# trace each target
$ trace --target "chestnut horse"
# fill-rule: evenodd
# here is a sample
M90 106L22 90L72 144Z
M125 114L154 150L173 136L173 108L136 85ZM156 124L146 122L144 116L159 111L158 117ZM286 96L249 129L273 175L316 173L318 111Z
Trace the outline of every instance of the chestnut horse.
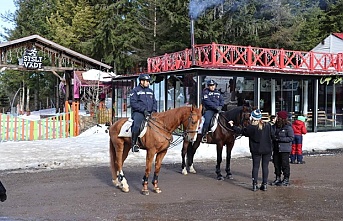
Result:
M246 106L241 106L235 107L227 111L219 113L218 122L217 127L213 133L207 133L207 143L212 144L216 144L217 155L217 159L216 172L218 180L223 180L224 178L221 173L220 167L222 160L222 154L223 146L226 145L226 168L225 170L227 174L225 178L232 179L232 174L230 170L231 151L234 145L236 139L238 135L232 130L228 122L230 120L234 121L236 126L247 126L250 122L250 108ZM197 139L193 142L188 141L184 140L181 156L182 154L182 174L187 175L187 170L192 173L196 173L193 165L193 161L196 151L200 144L202 138L201 134L197 134ZM187 152L187 167L185 161L185 156Z
M142 194L147 195L149 194L148 185L148 178L151 171L152 163L155 155L156 155L154 176L152 182L154 192L158 193L162 192L158 186L158 177L161 167L162 161L167 152L169 146L173 139L172 134L178 127L182 125L184 130L184 139L188 142L192 142L195 140L197 133L197 129L201 120L201 107L197 108L193 106L185 106L158 113L153 113L147 120L147 129L145 135L140 140L140 148L146 150L146 167L142 185L143 185ZM118 136L123 125L129 118L124 118L117 121L109 127L110 143L110 162L113 184L119 188L124 192L129 192L129 186L122 170L124 161L126 159L131 148L131 137L120 137Z

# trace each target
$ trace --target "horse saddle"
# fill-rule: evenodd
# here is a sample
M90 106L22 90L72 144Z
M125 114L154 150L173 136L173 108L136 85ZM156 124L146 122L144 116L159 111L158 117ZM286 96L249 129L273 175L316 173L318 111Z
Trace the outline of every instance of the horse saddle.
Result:
M131 137L132 135L131 129L133 121L133 119L129 118L122 126L118 135L118 137ZM147 120L143 120L141 125L140 127L140 131L139 138L142 138L145 134L147 130L147 125L148 121Z
M210 129L209 132L214 132L216 129L218 125L218 121L219 113L215 113L211 119L210 125ZM201 134L202 132L203 125L205 120L205 119L202 115L201 124L199 126L198 130L198 134Z

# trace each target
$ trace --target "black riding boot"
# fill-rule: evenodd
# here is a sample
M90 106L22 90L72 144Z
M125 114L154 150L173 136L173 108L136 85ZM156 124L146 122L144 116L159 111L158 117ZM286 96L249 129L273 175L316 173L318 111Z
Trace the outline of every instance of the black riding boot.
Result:
M278 184L282 183L281 178L280 176L276 176L276 179L271 183L269 184L273 186L275 185L279 185Z
M137 138L138 140L139 133L132 132L132 149L131 147L132 152L139 152L139 146L135 143L137 143Z
M207 143L207 131L208 133L207 129L205 129L203 128L202 134L202 138L201 142L206 143Z

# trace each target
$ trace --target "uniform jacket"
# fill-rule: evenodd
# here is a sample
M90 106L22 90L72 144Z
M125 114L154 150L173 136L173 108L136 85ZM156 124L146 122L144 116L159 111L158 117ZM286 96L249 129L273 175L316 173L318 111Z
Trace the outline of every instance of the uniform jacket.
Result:
M306 134L307 132L307 130L304 122L299 120L295 120L292 125L293 131L294 131L294 135L299 135Z
M217 107L223 107L224 105L224 100L222 94L217 90L211 91L207 88L203 90L202 101L202 103L206 110L212 110L217 111Z
M292 148L292 142L294 139L294 132L292 127L291 124L287 124L282 128L276 128L276 131L275 136L277 144L278 150L280 152L291 152Z
M157 103L153 90L149 88L145 88L140 85L139 85L133 89L132 90L130 94L130 103L132 110L132 112L139 112L144 114L145 110L151 113L153 112L157 112Z
M241 134L247 137L249 137L249 144L250 152L256 154L267 154L272 153L273 146L271 141L275 138L274 137L275 132L270 123L264 123L262 130L260 130L258 125L248 125L246 128L240 129L239 128L234 126L235 131L240 130Z

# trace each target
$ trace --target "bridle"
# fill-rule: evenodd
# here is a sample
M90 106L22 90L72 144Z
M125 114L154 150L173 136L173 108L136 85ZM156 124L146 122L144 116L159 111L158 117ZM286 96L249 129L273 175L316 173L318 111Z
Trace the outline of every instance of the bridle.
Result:
M181 132L170 131L166 129L166 126L158 121L154 118L153 117L149 117L147 120L148 122L148 126L154 131L161 136L162 136L167 140L168 140L170 144L175 146L183 141L183 137L184 138L190 133L196 133L199 131L195 130L189 130L191 124L195 124L196 122L193 121L193 116L197 115L197 113L193 113L192 109L189 116L189 117L181 122L182 126L185 121L188 121L187 125L186 130L181 130L183 129L179 127L175 130L180 130ZM149 124L150 123L155 126L155 127L168 133L168 134L175 135L182 137L181 141L178 141L179 139L173 142L171 141L173 140L166 136L165 136L162 134L157 130L150 125Z
M191 111L190 116L189 115L188 119L185 120L181 122L182 126L183 124L186 120L188 120L188 121L187 125L186 130L180 130L182 131L182 135L180 136L185 137L188 135L186 134L192 133L196 133L199 131L197 130L189 130L189 128L191 124L195 124L197 123L197 125L199 125L199 119L198 122L196 122L193 121L193 116L198 115L195 113L192 112L194 111ZM197 127L198 130L198 126Z
M240 110L240 117L241 115L238 127L242 128L243 126L244 128L244 122L247 121L249 122L250 113L249 111L245 112L244 109ZM218 119L218 124L224 129L228 131L233 131L234 133L234 130L232 128L228 127L226 123L225 124ZM219 113L219 117L221 117L226 121L224 122L228 122L230 120L228 119L227 119L223 113Z

